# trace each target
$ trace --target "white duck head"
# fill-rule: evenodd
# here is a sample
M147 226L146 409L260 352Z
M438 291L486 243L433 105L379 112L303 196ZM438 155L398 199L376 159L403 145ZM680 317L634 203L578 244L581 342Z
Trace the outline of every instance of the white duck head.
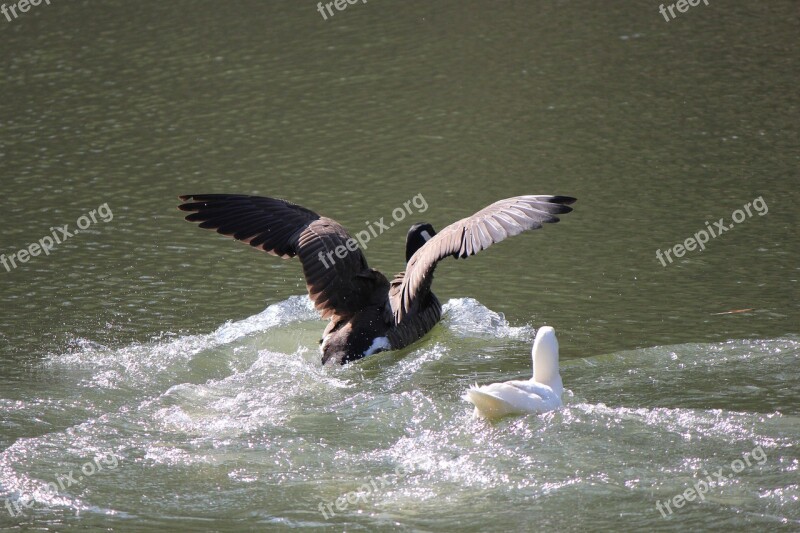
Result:
M549 386L560 397L563 391L563 386L559 370L559 348L554 328L547 326L542 326L537 332L532 349L533 371L533 380L544 385Z

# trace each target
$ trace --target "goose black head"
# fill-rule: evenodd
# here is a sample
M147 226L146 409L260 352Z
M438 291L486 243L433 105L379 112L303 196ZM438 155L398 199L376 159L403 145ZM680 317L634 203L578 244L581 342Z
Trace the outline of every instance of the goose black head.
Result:
M429 240L436 235L436 232L431 224L425 223L419 223L412 226L409 230L407 235L406 250L406 261L408 262L415 252L425 244Z

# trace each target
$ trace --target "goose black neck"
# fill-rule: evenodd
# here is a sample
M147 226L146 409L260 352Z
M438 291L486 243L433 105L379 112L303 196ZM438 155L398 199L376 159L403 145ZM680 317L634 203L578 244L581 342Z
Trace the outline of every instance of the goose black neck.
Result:
M412 226L409 230L407 235L406 250L406 262L408 262L414 254L418 250L429 240L433 237L436 233L432 225L427 223L419 223Z

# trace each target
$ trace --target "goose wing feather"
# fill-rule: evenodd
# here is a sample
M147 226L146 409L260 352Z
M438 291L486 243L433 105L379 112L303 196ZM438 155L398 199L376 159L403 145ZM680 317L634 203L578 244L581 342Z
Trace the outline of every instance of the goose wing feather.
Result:
M573 209L568 205L575 202L575 198L563 196L535 195L508 198L494 203L471 216L460 220L446 227L422 246L409 260L402 282L391 288L390 301L395 321L398 325L414 310L419 299L429 293L433 273L439 261L449 256L456 258L467 258L510 236L518 235L524 231L541 228L544 223L554 223L559 221L558 215L568 213Z
M309 295L323 318L350 316L370 304L379 304L381 293L385 299L389 283L380 272L370 269L364 256L343 226L304 207L279 199L255 196L223 194L180 195L183 202L178 209L189 213L184 219L198 223L201 228L210 229L282 258L298 257L301 261ZM351 243L343 258L334 253L341 246L346 247Z

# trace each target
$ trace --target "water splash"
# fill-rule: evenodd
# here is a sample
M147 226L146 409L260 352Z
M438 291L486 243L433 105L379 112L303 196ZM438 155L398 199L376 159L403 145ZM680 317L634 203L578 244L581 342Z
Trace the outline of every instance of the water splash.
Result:
M328 523L318 514L317 505L358 489L364 481L405 467L409 474L371 495L367 504L350 508L341 519L355 527L377 527L383 518L403 509L421 517L414 527L431 527L425 516L440 516L446 523L479 523L489 506L518 525L532 512L546 513L561 524L559 512L576 499L597 510L610 500L632 515L653 513L654 502L684 491L704 468L723 466L758 443L770 459L721 485L704 504L717 519L744 510L761 524L776 517L791 522L797 511L795 439L800 423L785 391L800 387L797 376L784 371L800 357L797 337L656 347L561 362L565 385L574 392L563 409L550 413L508 419L492 424L470 418L471 408L459 397L479 373L496 381L529 373L531 326L514 326L472 298L447 301L442 324L425 340L401 351L380 353L360 363L333 368L320 366L316 343L322 326L307 297L292 297L242 321L229 322L207 335L169 336L116 349L81 341L65 354L47 356L40 365L41 387L30 400L2 403L8 419L39 429L0 452L0 502L34 494L38 516L51 517L78 512L106 516L133 508L154 516L191 514L209 519L234 513L268 521L277 516L285 523ZM90 477L71 490L50 498L40 490L54 475L78 468L92 455L109 451L121 456L120 469ZM742 397L739 410L711 405L716 399L729 406L734 395ZM778 408L756 410L764 395L774 398ZM695 517L692 507L682 516Z

